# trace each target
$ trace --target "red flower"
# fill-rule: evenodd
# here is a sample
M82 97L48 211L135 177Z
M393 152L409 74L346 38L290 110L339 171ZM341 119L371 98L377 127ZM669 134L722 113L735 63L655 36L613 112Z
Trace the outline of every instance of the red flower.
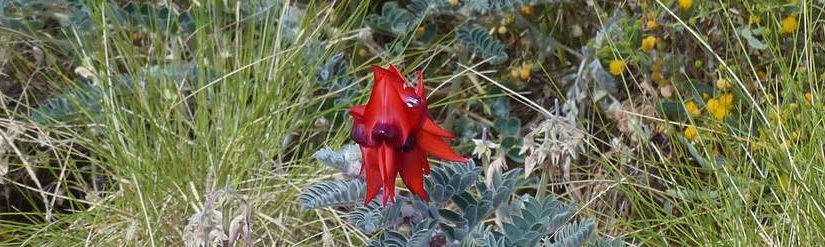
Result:
M441 159L464 162L465 158L455 153L442 138L455 139L451 133L437 125L427 112L427 106L422 72L418 72L418 81L415 89L407 85L403 76L395 66L391 65L388 69L373 65L374 83L371 95L366 105L359 105L350 109L349 113L353 119L352 139L359 144L362 154L362 172L366 176L367 190L365 203L371 201L377 194L380 189L384 189L383 203L394 200L396 175L400 174L405 185L415 194L424 200L429 200L423 184L424 174L428 174L430 169L427 156L431 155Z

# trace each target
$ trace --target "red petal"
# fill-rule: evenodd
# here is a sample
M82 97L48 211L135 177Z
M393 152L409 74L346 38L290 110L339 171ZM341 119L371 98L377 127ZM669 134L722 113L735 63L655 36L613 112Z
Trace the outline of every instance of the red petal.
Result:
M425 131L435 135L450 139L455 139L455 137L452 133L447 130L443 128L433 121L430 117L426 117L423 121L422 126L421 128Z
M363 118L366 109L366 105L358 105L349 109L348 114L349 112L349 115L355 118Z
M423 167L429 167L426 155L420 148L414 148L407 152L401 152L401 165L399 168L400 175L407 188L409 188L411 192L415 194L423 200L428 202L428 196L424 187L424 180Z
M395 179L397 175L396 164L396 150L385 144L380 146L379 150L380 156L379 165L379 169L382 176L384 192L383 203L385 206L388 201L394 202L395 190Z
M382 186L382 181L380 171L378 165L378 150L374 148L369 148L361 147L362 159L362 169L365 173L366 191L366 195L364 200L364 204L368 204L371 200L372 201L379 191Z
M388 68L388 70L400 83L397 85L404 85L406 81L404 78L403 74L401 72L395 65L391 64L390 64Z
M399 84L403 83L402 79L387 70L377 66L373 66L375 81L370 98L365 108L364 115L365 123L367 127L369 139L372 139L372 133L378 123L383 124L399 129L400 139L397 137L391 140L385 140L397 147L403 144L409 136L413 128L413 123L409 122L404 102L401 97Z
M402 97L405 101L405 104L408 100L413 102L417 101L419 103L411 107L408 105L407 109L410 117L409 119L413 124L414 127L417 128L421 126L422 120L428 116L427 109L427 103L426 96L424 90L423 73L417 71L418 81L415 89L410 87L402 89Z
M425 174L429 175L430 173L430 166L428 161L423 165L422 169L424 173Z
M423 150L429 154L441 159L460 162L466 162L467 159L459 155L452 150L448 144L441 139L441 137L424 131L419 131L417 137L417 141L416 145Z

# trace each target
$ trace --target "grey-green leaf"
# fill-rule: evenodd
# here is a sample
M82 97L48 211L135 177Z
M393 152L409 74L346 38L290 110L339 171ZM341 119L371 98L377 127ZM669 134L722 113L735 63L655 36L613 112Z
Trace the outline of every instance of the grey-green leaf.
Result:
M763 42L753 35L761 33L761 29L758 29L752 30L749 28L745 27L740 29L739 30L740 35L746 40L749 46L755 49L760 50L766 49L769 46Z
M361 201L365 196L365 185L363 181L359 180L339 181L341 180L330 180L314 184L305 189L298 197L298 199L302 206L307 209L312 209L329 206L333 206L352 205Z
M479 27L462 27L455 33L458 40L476 54L485 59L489 59L489 64L499 64L507 60L508 56L505 50L505 46L502 42L488 34L485 30Z

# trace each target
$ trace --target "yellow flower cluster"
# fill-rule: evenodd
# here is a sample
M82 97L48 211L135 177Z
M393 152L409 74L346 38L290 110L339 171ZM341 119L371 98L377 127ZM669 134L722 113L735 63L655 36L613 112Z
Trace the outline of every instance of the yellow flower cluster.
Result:
M730 112L733 107L733 103L734 97L732 93L726 93L717 98L711 99L707 102L707 109L717 120L721 120L725 118Z
M724 78L720 78L716 81L715 85L717 89L723 90L723 91L728 89L731 85L730 81Z
M623 60L615 59L610 62L609 67L610 73L614 75L614 76L618 76L621 75L626 68L626 64Z
M691 100L690 100L686 102L685 101L684 105L687 112L690 116L694 117L698 117L701 113L701 111L695 102Z
M759 25L761 22L761 16L755 15L751 15L749 18L749 25Z
M684 135L688 140L693 141L698 137L698 131L696 127L694 126L688 126L684 131Z
M653 49L656 45L657 41L657 38L654 36L648 36L642 40L641 46L641 50L644 52L648 52Z
M525 5L520 8L521 13L526 16L530 16L534 14L535 11L533 7L529 5Z
M532 63L526 62L519 67L512 68L510 72L511 77L516 78L514 79L528 80L530 77L531 72L533 65Z
M692 8L693 2L692 0L678 0L678 4L682 11L688 11Z
M796 30L798 26L798 22L795 16L789 16L782 20L780 32L784 34L788 34L792 33Z
M448 0L448 2L451 6L455 6L459 5L460 1L458 0Z

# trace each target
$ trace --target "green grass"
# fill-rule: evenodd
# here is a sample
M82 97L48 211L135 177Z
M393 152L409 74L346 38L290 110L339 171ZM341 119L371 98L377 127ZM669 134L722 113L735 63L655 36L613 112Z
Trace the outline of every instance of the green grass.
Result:
M107 1L89 2L94 29L73 44L81 66L96 75L92 82L103 91L100 113L88 112L79 117L84 126L52 127L46 131L65 132L60 140L78 143L96 155L91 163L104 168L111 187L102 197L92 199L90 208L71 214L62 214L54 221L21 226L5 222L0 229L15 229L7 240L34 246L66 246L86 241L98 245L138 245L157 246L181 245L188 219L209 205L208 196L224 190L228 196L214 196L213 207L224 215L219 222L228 232L230 220L243 213L242 204L247 204L255 240L282 245L292 245L299 242L310 246L323 239L316 233L325 232L346 242L348 229L342 228L327 213L302 211L294 198L300 188L321 176L317 163L307 157L319 147L342 142L347 134L340 116L324 129L314 127L314 119L344 114L345 105L322 110L320 106L335 94L319 95L315 74L327 56L347 47L333 39L353 35L366 10L367 2L339 3L334 6L324 3L312 3L306 6L306 18L296 27L285 26L286 9L275 7L261 13L259 18L235 19L235 3L210 4L190 9L196 30L189 36L174 35L171 25L150 24L145 45L136 45L132 32L115 18ZM187 80L172 76L149 76L140 72L149 69L174 69L191 61L196 65L196 76ZM300 32L294 40L286 40L286 28L297 28ZM123 74L131 77L132 88L124 88ZM321 47L311 56L305 55L312 47ZM54 144L54 150L71 150ZM66 84L55 75L55 84ZM358 241L359 236L352 236L350 241Z
M821 230L825 222L822 185L825 139L822 127L825 117L820 93L823 89L819 75L824 72L817 61L822 44L814 38L820 36L822 8L801 0L803 12L799 15L800 27L794 34L769 33L765 39L771 59L766 61L745 55L749 48L746 42L739 36L733 23L734 15L725 9L715 9L709 18L718 21L726 42L721 49L703 50L717 63L727 63L738 67L725 67L720 73L731 80L737 103L730 117L738 123L711 120L703 109L703 115L688 122L699 127L699 139L691 143L681 133L681 125L655 116L645 116L672 129L675 149L672 155L649 143L639 147L645 155L630 158L634 161L629 164L604 162L625 179L617 188L627 197L626 203L636 214L618 221L621 229L633 229L623 233L644 245L682 245L747 246L760 245L773 246L814 244L825 238ZM708 27L698 27L690 24L676 13L670 13L680 26L697 33L688 37L692 42L707 45ZM771 14L765 26L779 31L783 14ZM770 78L756 79L756 68L773 64ZM803 92L813 92L814 104L805 102ZM641 167L641 171L628 169L629 166ZM624 218L613 214L607 218ZM755 6L751 2L740 6ZM747 84L752 90L743 90Z

